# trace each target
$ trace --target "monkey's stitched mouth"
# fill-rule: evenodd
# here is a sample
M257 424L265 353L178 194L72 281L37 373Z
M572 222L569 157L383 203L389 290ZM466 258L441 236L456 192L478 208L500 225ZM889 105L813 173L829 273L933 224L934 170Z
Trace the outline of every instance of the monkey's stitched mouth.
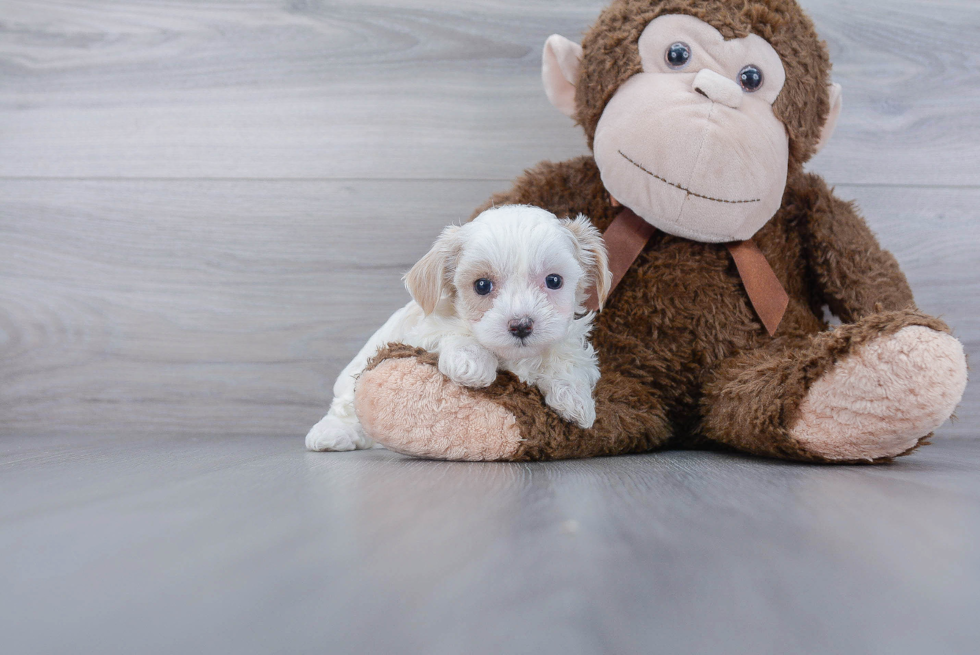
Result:
M621 150L617 150L619 154L630 163L642 171L656 179L668 185L679 189L692 196L711 201L729 204L743 204L761 202L761 199L739 200L730 200L715 198L699 194L679 184L670 181L650 171L626 155Z

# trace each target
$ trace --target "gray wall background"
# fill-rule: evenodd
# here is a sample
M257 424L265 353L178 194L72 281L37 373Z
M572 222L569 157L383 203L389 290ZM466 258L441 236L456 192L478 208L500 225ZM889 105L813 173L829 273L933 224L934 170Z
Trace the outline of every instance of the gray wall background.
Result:
M486 197L539 160L568 158L587 152L581 132L549 105L539 84L540 47L553 31L577 39L605 3L579 0L310 2L89 2L1 0L0 5L0 435L301 435L325 411L333 378L375 328L407 298L399 279L445 224L463 219ZM923 308L950 321L975 362L980 360L980 9L974 0L804 0L829 48L846 100L836 137L809 168L826 176L842 197L857 200L883 243L898 255ZM980 396L973 384L948 434L975 436Z

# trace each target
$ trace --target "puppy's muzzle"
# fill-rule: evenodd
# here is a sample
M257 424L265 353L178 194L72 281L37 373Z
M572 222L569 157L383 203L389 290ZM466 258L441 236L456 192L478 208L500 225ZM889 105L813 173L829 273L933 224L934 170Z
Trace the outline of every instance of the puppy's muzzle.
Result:
M508 324L508 328L511 334L517 338L522 340L531 335L533 331L533 320L528 317L511 320Z

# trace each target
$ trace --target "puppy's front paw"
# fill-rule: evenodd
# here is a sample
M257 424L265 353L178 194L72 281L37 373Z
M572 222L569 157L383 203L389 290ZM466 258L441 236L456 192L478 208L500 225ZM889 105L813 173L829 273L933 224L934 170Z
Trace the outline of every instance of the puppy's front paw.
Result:
M305 443L308 450L315 451L346 451L369 448L374 444L371 439L361 434L357 427L344 422L334 416L327 415L311 428L306 437Z
M463 386L475 388L483 388L489 386L496 379L498 362L493 354L481 346L475 344L463 346L453 347L442 351L439 360L439 371L456 383Z
M595 405L590 388L583 385L573 385L560 382L553 383L545 395L546 404L556 410L561 417L567 421L572 422L583 428L590 428L594 424L596 416L595 411Z

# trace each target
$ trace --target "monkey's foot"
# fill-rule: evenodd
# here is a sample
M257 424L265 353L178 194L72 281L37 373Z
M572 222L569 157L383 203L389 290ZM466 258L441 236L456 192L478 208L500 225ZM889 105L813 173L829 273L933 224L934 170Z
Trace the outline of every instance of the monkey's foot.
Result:
M951 335L922 326L908 326L889 336L884 336L864 344L835 364L832 369L812 384L799 409L800 414L789 435L811 451L830 460L874 460L898 456L915 448L919 442L949 418L962 397L967 380L967 368L962 344Z
M513 414L476 392L457 385L439 372L433 355L402 346L395 346L382 353L358 379L355 400L355 410L365 432L388 449L417 457L456 460L507 460L513 458L521 442L520 430Z

